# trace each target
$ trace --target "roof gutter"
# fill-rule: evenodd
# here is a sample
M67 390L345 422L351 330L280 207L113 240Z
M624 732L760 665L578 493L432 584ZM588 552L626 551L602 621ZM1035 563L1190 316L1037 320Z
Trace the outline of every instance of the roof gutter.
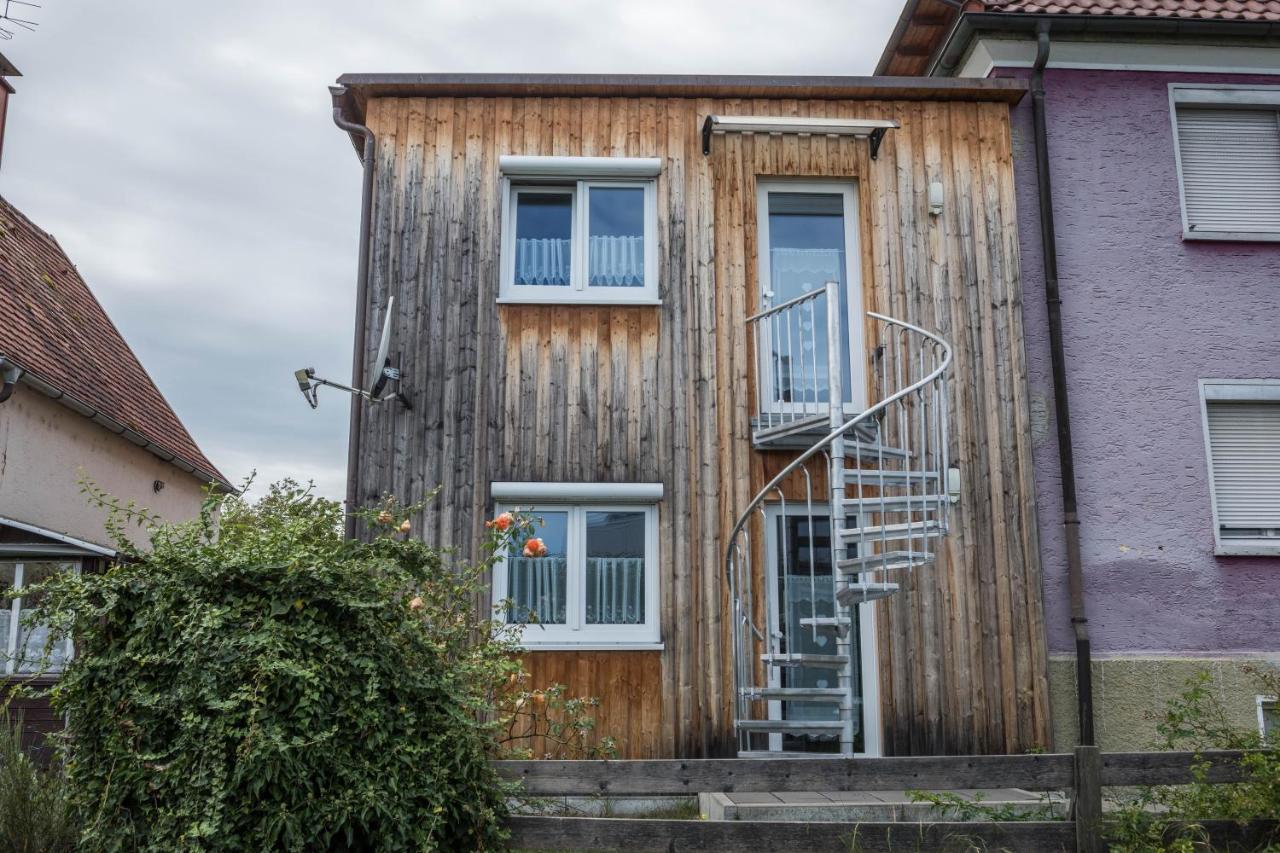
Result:
M1055 35L1109 35L1127 34L1149 36L1220 38L1238 38L1245 36L1261 39L1280 39L1280 23L1264 21L1240 21L1101 15L1077 15L1010 13L968 12L962 14L937 51L927 73L930 77L950 75L964 58L974 36L980 33L997 33L1020 34L1035 38L1042 27L1052 26Z
M0 355L0 366L8 378L14 370L24 384L67 407L113 433L144 449L153 455L207 483L214 483L229 493L236 493L236 489L218 474L198 467L79 398L65 392L19 365L10 356ZM0 403L10 398L18 378L11 382L6 378L0 393Z
M1058 446L1071 621L1075 638L1077 705L1080 745L1094 746L1094 719L1091 680L1091 649L1086 616L1078 507L1067 380L1059 281L1045 102L1044 73L1050 54L1050 23L1043 20L1036 29L1037 51L1031 79L1031 95L1042 251Z
M356 312L352 367L352 387L362 387L366 341L367 301L370 273L370 247L376 140L372 131L365 125L352 119L347 112L347 87L342 85L328 87L332 98L334 123L349 134L363 135L362 167L363 173L356 297ZM360 395L352 395L350 409L344 530L347 538L355 538L358 497L357 490L363 409Z

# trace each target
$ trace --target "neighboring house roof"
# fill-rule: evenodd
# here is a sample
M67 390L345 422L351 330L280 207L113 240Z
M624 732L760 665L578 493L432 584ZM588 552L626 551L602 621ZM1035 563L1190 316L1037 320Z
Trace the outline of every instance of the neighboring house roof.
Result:
M1021 19L1030 26L1030 16L1069 18L1079 21L1095 18L1128 20L1135 28L1144 24L1186 22L1280 24L1280 0L906 0L903 11L881 57L875 73L905 76L929 74L935 58L952 33L959 18L964 15L967 20L983 19L989 23L1002 17L1006 20ZM1268 29L1267 35L1275 36L1275 29Z
M1058 14L1120 15L1235 20L1257 20L1280 21L1280 0L985 0L985 10L992 12L1012 12Z
M0 199L0 357L17 365L27 374L21 380L197 477L231 488L225 477L206 458L53 236L42 230L4 198Z

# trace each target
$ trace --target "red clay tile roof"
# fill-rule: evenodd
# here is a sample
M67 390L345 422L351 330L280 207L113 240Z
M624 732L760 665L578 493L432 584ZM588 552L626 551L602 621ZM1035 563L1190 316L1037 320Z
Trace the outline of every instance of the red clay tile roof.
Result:
M39 379L127 427L196 470L197 476L227 485L226 480L205 457L55 239L0 196L0 343L0 353Z
M1136 20L1173 19L1214 21L1280 23L1280 0L963 0L962 13L1020 14L1055 15L1077 17L1122 17ZM947 37L961 11L954 0L904 0L904 8L877 66L877 74L916 76L927 74L934 54Z
M1280 22L1280 0L985 0L985 11L1086 15L1110 15L1191 18L1223 20L1255 20Z

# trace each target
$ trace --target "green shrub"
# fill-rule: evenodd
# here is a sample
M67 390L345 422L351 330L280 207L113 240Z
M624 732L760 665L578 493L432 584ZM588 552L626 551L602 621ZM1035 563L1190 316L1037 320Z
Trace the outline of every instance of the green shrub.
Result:
M339 506L286 480L253 505L237 497L210 497L197 522L165 525L94 492L111 509L116 544L130 559L99 573L58 576L45 584L41 616L77 642L77 655L50 694L57 709L68 714L66 773L84 850L482 850L501 846L508 788L487 763L495 744L492 708L518 668L510 633L492 623L477 603L491 556L515 531L489 533L484 558L477 565L455 565L449 555L407 536L407 510L389 504L366 518L379 535L369 544L343 540ZM131 520L149 525L147 550L132 547L123 534Z
M1243 822L1280 819L1280 743L1264 741L1257 729L1235 726L1213 687L1211 676L1203 671L1187 681L1183 692L1173 700L1157 719L1158 742L1152 745L1155 750L1201 752L1217 750L1250 750L1242 762L1250 781L1233 784L1212 784L1207 781L1208 763L1193 768L1194 783L1180 786L1149 786L1140 788L1109 817L1111 849L1123 853L1154 851L1199 851L1212 849L1201 821L1216 820ZM1280 694L1280 667L1246 665L1246 669L1260 694ZM1260 842L1255 849L1280 850L1280 837Z
M4 727L0 734L0 846L14 853L58 853L75 849L76 831L70 810L64 778L60 767L41 768L23 751L21 718L12 722L7 714L0 723Z

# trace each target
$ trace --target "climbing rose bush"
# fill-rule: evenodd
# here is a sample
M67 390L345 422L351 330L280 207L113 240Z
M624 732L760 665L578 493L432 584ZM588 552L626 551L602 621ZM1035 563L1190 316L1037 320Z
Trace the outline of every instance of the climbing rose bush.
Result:
M521 679L512 635L476 605L489 564L522 525L491 526L479 563L459 566L447 554L410 537L409 509L389 503L364 516L376 536L368 543L344 541L340 506L288 481L271 487L260 501L210 495L198 520L171 526L89 489L111 512L111 531L125 559L102 572L58 576L44 585L41 616L76 642L76 656L50 694L57 710L68 715L65 765L72 807L81 825L82 850L484 850L501 846L509 787L497 778L488 761L511 726L500 710ZM124 533L135 522L148 526L149 548L135 548Z

